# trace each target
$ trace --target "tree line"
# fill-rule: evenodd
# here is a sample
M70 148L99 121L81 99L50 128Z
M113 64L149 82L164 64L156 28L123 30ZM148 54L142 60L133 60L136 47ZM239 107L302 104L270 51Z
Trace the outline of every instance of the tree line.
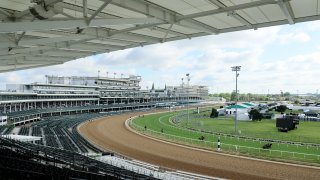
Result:
M246 93L239 93L238 96L238 100L241 101L269 101L271 97L272 98L278 98L280 97L285 98L289 98L290 94L289 92L285 92L285 93L273 95L269 94L268 95L264 94L260 94ZM235 101L236 99L236 94L234 90L232 93L219 93L211 94L208 96L213 97L221 97L227 100L228 101Z

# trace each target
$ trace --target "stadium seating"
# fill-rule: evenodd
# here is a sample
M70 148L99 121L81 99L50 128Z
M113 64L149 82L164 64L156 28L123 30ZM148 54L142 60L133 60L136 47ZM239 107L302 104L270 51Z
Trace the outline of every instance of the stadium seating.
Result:
M59 143L58 145L56 137L54 133L50 128L46 127L44 129L43 127L44 136L47 147L48 146L59 148Z
M6 126L0 126L0 135L2 135L2 134L6 128Z
M89 143L78 133L76 129L77 125L81 123L90 119L96 118L106 114L92 113L84 114L67 115L57 116L45 117L42 121L34 122L32 125L34 131L34 128L36 132L33 135L42 137L41 130L43 128L44 136L44 140L48 146L65 149L70 151L84 153L88 153L88 148L92 151L97 153L101 151ZM43 141L37 141L38 144L43 144Z
M21 142L3 138L0 137L0 179L98 179L96 180L105 179L153 179L152 177L140 174L107 164L83 155L69 151L45 146L41 146L30 143Z
M21 127L19 133L17 134L27 136L29 135L29 127Z
M7 135L11 133L11 132L14 128L14 126L10 126L8 127L4 130L3 135Z
M42 137L42 135L40 127L35 126L33 127L32 128L32 134L31 135L33 136ZM35 141L36 145L37 144L43 145L43 140L42 139L40 140Z

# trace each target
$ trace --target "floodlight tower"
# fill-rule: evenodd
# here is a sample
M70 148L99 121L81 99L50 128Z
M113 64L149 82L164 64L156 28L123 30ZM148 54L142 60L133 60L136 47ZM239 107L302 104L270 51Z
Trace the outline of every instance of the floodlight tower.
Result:
M100 70L98 70L98 79L100 76Z
M242 66L232 66L234 67L230 67L233 69L231 70L236 72L236 93L235 108L236 109L235 116L235 131L236 135L238 133L237 124L237 111L238 107L237 109L238 96L237 81L237 79L239 75L238 71L240 71L241 67Z
M186 74L187 80L187 106L188 120L187 119L188 123L190 118L189 115L189 89L190 75L189 73Z

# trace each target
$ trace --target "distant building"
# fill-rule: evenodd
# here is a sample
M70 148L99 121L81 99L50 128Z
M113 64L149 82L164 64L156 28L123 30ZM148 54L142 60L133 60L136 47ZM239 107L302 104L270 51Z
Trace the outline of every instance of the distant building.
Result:
M191 99L196 98L194 97L201 98L208 98L209 93L208 92L208 88L207 86L193 85L192 85L189 87L183 84L182 84L179 86L167 86L166 84L164 89L155 89L153 84L151 89L150 92L150 96L153 97L188 97Z
M257 105L252 103L241 103L243 104L239 104L228 106L225 109L225 115L228 116L235 116L236 112L236 108L237 110L237 120L250 120L249 115L249 111L253 108L257 107Z
M169 102L185 102L189 99L195 102L199 102L208 96L208 88L204 86L193 86L187 87L183 86L167 86L163 89L155 89L153 85L151 90L141 90L140 82L142 77L133 75L126 77L117 78L107 77L65 76L52 76L46 75L46 83L15 84L7 84L6 91L0 91L0 114L5 116L9 113L39 109L53 109L69 108L85 106L93 106L117 104L126 104L149 103L153 104L160 103L164 101Z

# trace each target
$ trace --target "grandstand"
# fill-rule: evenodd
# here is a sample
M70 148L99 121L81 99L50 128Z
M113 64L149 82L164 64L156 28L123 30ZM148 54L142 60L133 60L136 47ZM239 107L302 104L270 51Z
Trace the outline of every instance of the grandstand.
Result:
M98 179L150 179L150 177L107 164L89 157L76 153L47 146L41 146L3 138L0 138L0 179L53 179Z
M85 0L81 1L59 0L2 0L0 4L1 34L0 49L0 72L4 72L60 64L76 59L98 54L171 41L251 29L255 30L266 27L287 24L292 24L319 19L318 6L318 1L312 0L307 0L302 3L298 0L276 0L230 1L213 0L207 1L188 1L178 0L173 3L169 1L133 0L126 1L120 0ZM141 76L133 76L117 78L113 77L96 77L70 77L46 76L46 83L39 83L12 85L8 85L5 91L0 92L0 135L16 134L43 137L34 143L27 143L1 138L0 179L51 179L55 177L59 179L113 179L117 178L126 179L153 179L151 177L106 164L82 155L81 153L102 152L98 148L92 145L79 135L76 128L78 124L103 115L154 108L158 102L165 106L170 103L200 102L207 94L207 88L202 86L194 86L188 90L183 86L169 86L162 90L142 91L139 85Z
M176 88L171 88L169 93L159 96L155 96L152 88L149 92L142 91L139 83L142 77L130 75L129 77L114 78L106 77L78 77L74 76L68 77L46 76L46 83L16 84L8 84L6 90L0 93L0 115L7 118L3 124L23 125L25 123L38 121L45 117L72 114L95 112L104 112L125 111L144 108L153 108L155 103L162 102L182 102L189 101L198 102L204 99L208 94L208 89L203 86L194 86L191 94L187 95L188 88L183 86L176 86Z
M150 89L150 92L142 91L139 83L141 80L141 76L132 76L121 78L95 77L68 77L46 76L46 83L16 84L8 84L6 91L0 92L0 113L6 120L0 128L0 134L11 136L17 134L16 140L23 136L27 137L34 136L40 138L20 146L26 146L29 152L32 148L42 152L47 158L48 154L47 150L62 153L69 153L71 157L83 155L97 156L106 155L114 155L114 152L105 152L89 142L80 135L77 128L79 124L104 116L108 116L116 114L177 105L182 102L185 103L187 99L185 91L182 91L183 87L179 85L173 97L174 88L171 88L171 93L158 96L154 96L154 91ZM66 171L66 165L53 166L45 166L37 162L29 162L28 171L32 172L29 177L46 177L47 174L55 175L55 172L59 172L73 178L81 177L97 179L107 176L114 177L122 176L122 171L126 172L124 176L133 177L146 177L138 175L143 173L133 165L132 166L130 161L126 161L126 166L135 167L136 172L129 172L134 169L122 169L121 167L113 168L112 173L99 170L95 166L102 163L106 166L105 162L100 159L99 163L95 162L93 167L84 168L89 172L84 172L82 163L82 169L74 168L74 165L68 165ZM29 159L23 158L23 151L19 149L8 152L18 157L16 163L13 159L13 164L7 164L7 159L2 162L5 166L10 167L17 166L16 170L11 173L20 172L21 166L16 165L22 160L21 164L28 163ZM198 102L203 101L204 95L195 93L189 96L189 101ZM49 155L58 161L64 161L61 156L56 154L57 156ZM17 144L15 141L3 140L3 142L8 143ZM160 172L156 172L158 177L167 176ZM45 169L46 173L42 174L38 169ZM64 166L64 169L59 169L60 166ZM165 104L159 107L159 103ZM6 153L9 149L3 149ZM114 157L113 162L118 158Z

